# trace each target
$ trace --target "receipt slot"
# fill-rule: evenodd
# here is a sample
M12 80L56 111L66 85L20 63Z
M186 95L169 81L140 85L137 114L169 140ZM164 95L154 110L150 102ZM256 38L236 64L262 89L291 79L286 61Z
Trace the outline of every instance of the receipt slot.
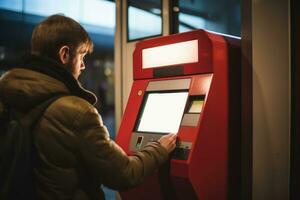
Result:
M117 137L116 141L125 151L129 156L143 148L148 142L159 139L162 135L170 133L178 133L178 144L171 156L169 163L155 173L139 186L131 190L119 193L123 199L186 199L208 199L212 200L237 199L240 191L240 140L241 124L240 109L241 105L240 70L240 48L239 39L231 38L201 30L171 35L142 41L137 43L133 56L133 83L130 94Z

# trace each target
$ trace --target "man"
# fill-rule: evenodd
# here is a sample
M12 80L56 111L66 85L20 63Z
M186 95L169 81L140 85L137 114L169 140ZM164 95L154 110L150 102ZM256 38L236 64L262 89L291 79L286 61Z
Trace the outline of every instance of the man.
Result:
M108 132L102 121L101 117L93 106L96 102L96 96L83 88L78 81L78 77L85 67L84 62L84 55L92 52L93 44L86 31L74 20L65 16L53 15L37 25L32 34L31 49L31 55L26 57L23 64L3 75L0 81L0 98L2 102L14 108L20 115L25 114L36 105L43 103L48 99L60 94L68 95L57 100L47 109L38 125L33 132L37 163L34 169L36 184L37 199L49 200L68 199L105 199L100 187L101 183L115 190L123 190L134 186L142 182L146 177L150 175L163 163L167 161L168 155L175 147L176 136L172 134L164 136L157 142L150 143L143 149L132 156L127 156L121 148L109 138Z

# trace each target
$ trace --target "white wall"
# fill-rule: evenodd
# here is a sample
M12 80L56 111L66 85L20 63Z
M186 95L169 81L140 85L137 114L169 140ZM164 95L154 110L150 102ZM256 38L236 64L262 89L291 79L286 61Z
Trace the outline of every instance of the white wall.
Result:
M289 196L289 164L290 112L289 108L290 104L290 64L289 57L290 53L289 40L289 0L252 0L252 8L253 68L253 200L288 200Z

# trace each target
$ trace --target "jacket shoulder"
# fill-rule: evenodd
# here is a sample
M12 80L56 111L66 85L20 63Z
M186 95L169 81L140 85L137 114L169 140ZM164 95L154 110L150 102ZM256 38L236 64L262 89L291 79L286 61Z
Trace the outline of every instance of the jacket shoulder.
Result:
M90 113L99 114L94 106L84 99L76 96L70 96L72 95L68 96L64 96L60 98L50 105L45 113L45 118L54 118L60 121L65 123L65 125L74 125L75 122L87 113Z
M88 110L93 110L94 108L95 107L86 100L80 97L71 95L67 95L60 98L53 103L53 108L60 109L64 109L62 110L67 111L72 112L70 111L79 112L85 112Z

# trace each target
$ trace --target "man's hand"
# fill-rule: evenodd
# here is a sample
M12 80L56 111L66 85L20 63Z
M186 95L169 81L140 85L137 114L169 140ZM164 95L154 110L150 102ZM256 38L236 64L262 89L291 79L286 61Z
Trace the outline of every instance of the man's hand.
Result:
M162 146L168 151L168 153L172 152L176 146L176 141L177 135L175 134L167 134L169 135L165 135L161 137L158 141L161 145Z

